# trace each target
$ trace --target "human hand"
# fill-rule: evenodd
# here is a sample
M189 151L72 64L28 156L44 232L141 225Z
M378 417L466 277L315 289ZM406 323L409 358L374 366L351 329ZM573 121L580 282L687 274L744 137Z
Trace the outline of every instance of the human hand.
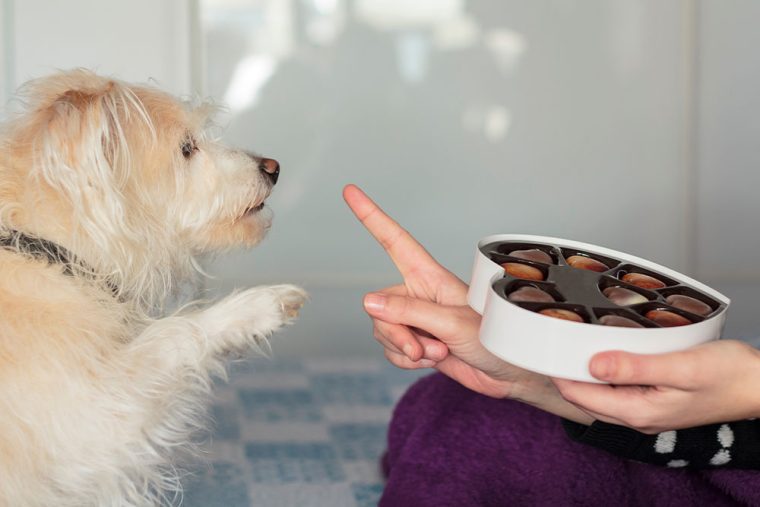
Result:
M682 351L653 355L642 355L616 351L601 352L592 358L589 368L592 375L600 380L607 381L610 385L585 383L559 379L552 379L564 398L599 420L629 427L648 434L714 423L738 420L760 416L760 351L742 342L730 340L718 340Z
M402 275L403 283L383 290L384 293L400 296L407 296L450 306L463 306L467 304L467 285L437 262L412 236L384 212L355 185L347 185L343 192L344 199L355 215L386 251ZM386 356L390 355L389 360L402 363L406 367L432 367L431 361L442 361L449 353L448 347L424 333L420 333L405 326L374 320L376 335L381 335L378 339L386 349ZM408 357L409 362L404 362L402 356ZM424 358L427 362L417 363Z
M581 422L591 423L589 416L563 400L547 377L521 369L499 359L483 347L478 337L481 317L466 304L467 285L439 264L411 235L388 216L357 187L349 184L344 190L344 199L357 217L388 253L403 277L403 283L365 296L365 308L373 320L375 338L383 345L387 359L398 367L408 369L433 367L472 390L491 397L519 399L556 414Z

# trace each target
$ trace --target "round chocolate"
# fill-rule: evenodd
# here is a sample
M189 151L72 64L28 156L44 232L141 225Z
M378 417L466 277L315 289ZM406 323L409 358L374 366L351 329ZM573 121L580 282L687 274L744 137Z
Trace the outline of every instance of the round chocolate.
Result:
M544 281L544 274L540 269L526 264L516 263L504 263L502 266L506 273L516 278L539 281Z
M663 327L674 327L692 324L690 320L678 314L665 310L651 310L645 314L645 317Z
M712 312L712 307L700 300L685 295L673 294L666 298L667 303L674 307L688 312L702 316L706 316Z
M648 275L640 273L626 273L622 278L622 280L635 286L646 289L660 289L666 287L665 283L658 279Z
M624 327L633 328L643 328L644 326L637 322L631 319L617 315L611 314L602 316L599 320L599 323L606 326Z
M554 296L538 288L530 286L524 286L508 294L508 300L515 302L555 302Z
M537 249L527 249L525 250L516 250L509 253L509 255L517 258L548 264L553 264L553 260L549 254L541 250Z
M646 302L649 300L645 296L629 289L621 287L609 287L603 290L603 295L615 304L619 306L628 306Z
M589 257L578 255L574 255L567 258L566 261L571 267L598 272L603 272L609 269L607 265L595 259Z
M560 319L565 320L582 323L585 321L580 315L573 311L564 309L556 308L548 308L539 311L538 313L547 316Z

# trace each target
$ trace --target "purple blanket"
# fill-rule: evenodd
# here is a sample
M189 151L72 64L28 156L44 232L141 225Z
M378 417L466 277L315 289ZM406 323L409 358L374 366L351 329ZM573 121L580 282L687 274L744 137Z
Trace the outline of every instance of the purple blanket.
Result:
M573 442L566 436L558 418L518 402L492 399L473 393L439 373L422 379L412 386L397 406L389 431L389 447L383 463L388 481L379 506L384 507L553 505L680 506L760 505L760 472L736 470L691 471L682 469L668 469L621 459L597 449Z

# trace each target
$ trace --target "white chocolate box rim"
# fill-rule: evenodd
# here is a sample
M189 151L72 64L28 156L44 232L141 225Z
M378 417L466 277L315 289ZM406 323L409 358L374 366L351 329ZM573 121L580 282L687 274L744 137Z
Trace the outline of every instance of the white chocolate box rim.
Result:
M664 353L686 348L719 338L731 300L716 290L673 270L641 258L596 245L558 238L523 234L500 234L486 237L478 242L468 297L468 304L483 317L480 330L480 340L488 350L506 361L529 370L556 377L593 382L599 382L588 373L588 362L595 353L607 350L621 350L645 354ZM493 288L493 284L504 276L504 269L480 250L488 244L507 241L548 245L574 249L617 259L625 263L634 264L673 279L706 294L724 305L720 310L704 320L686 326L663 328L625 328L573 322L545 316L518 306L499 296Z

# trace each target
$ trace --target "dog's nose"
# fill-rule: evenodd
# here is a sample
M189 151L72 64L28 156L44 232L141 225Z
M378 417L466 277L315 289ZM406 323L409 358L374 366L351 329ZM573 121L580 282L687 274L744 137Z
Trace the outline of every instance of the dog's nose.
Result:
M279 176L280 170L280 166L278 162L274 159L262 158L259 163L259 169L271 180L272 184L276 184Z

